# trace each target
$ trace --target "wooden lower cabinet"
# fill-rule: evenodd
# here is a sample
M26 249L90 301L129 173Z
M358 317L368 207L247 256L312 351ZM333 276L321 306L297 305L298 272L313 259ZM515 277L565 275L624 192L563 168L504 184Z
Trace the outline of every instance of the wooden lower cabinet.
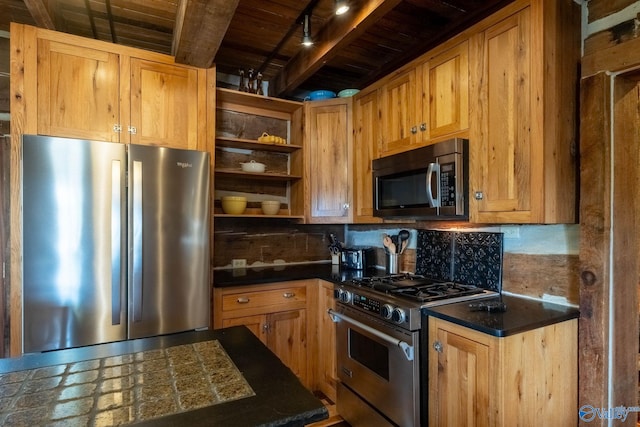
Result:
M429 325L429 390L429 426L534 426L553 425L564 426L577 425L577 319L571 320L500 338L486 334L436 318L429 318Z
M263 285L255 285L224 288L214 288L214 297L213 324L215 329L220 328L241 325L245 325L296 374L305 386L311 388L309 370L308 347L307 287L310 281L293 281Z
M310 356L315 376L314 389L319 390L335 403L336 401L337 372L336 353L336 332L335 323L332 321L327 312L328 309L335 309L335 300L333 295L334 285L330 282L320 280L317 289L318 300L316 305L318 308L317 317L317 327L316 340L314 343L315 349Z

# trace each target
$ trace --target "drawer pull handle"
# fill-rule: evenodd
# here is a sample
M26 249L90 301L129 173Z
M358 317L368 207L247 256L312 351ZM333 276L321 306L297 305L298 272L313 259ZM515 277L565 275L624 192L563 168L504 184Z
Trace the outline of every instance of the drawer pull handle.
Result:
M295 293L293 292L285 292L283 295L284 298L291 298L295 297Z
M237 303L241 304L245 304L250 302L250 299L246 297L240 297L237 299Z

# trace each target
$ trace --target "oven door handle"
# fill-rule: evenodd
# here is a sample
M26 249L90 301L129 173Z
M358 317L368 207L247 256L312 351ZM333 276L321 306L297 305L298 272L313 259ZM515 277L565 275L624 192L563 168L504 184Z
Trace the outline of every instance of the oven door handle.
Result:
M342 320L360 328L367 332L380 338L387 342L400 347L406 356L407 360L412 361L414 358L414 348L407 343L375 329L343 314L337 312L332 309L328 309L327 312L333 322L336 323Z

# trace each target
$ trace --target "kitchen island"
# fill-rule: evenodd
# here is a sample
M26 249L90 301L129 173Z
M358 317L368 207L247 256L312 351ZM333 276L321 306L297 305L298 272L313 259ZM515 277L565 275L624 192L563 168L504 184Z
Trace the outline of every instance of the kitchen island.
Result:
M193 426L300 426L327 418L329 414L321 401L305 388L291 371L244 326L210 331L195 331L165 336L133 340L51 352L25 355L19 358L0 359L0 425L86 425L107 426L128 424L162 426L188 425Z

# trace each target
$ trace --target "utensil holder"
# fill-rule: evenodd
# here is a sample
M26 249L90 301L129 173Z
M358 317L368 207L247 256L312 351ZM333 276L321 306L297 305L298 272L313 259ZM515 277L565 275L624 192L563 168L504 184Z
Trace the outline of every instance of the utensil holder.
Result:
M400 255L396 253L387 253L385 258L386 264L386 273L389 274L395 274L399 273L400 257Z

